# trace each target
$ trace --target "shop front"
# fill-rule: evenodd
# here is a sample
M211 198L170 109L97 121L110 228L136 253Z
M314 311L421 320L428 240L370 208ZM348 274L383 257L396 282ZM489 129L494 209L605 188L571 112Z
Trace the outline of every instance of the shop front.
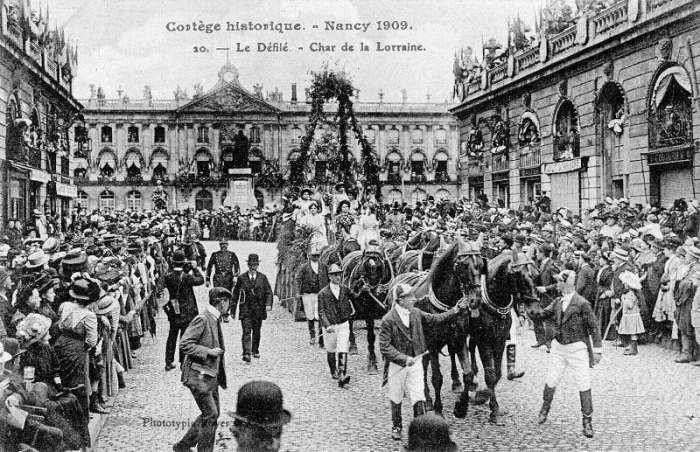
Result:
M541 168L539 166L530 168L520 169L521 199L522 205L532 205L534 201L541 196Z
M506 172L493 173L492 177L493 191L493 199L499 207L510 207L510 188L509 171L504 171Z
M652 206L671 207L676 199L683 198L687 200L696 198L697 194L693 179L693 171L692 166L693 150L692 146L679 149L661 151L647 154L650 176L650 199Z
M581 196L580 185L581 171L584 167L582 158L576 158L572 159L544 164L543 173L549 175L551 184L550 194L552 211L562 207L565 207L576 213L580 212L581 202Z
M484 192L484 175L479 175L477 176L469 176L468 181L469 199L476 201Z

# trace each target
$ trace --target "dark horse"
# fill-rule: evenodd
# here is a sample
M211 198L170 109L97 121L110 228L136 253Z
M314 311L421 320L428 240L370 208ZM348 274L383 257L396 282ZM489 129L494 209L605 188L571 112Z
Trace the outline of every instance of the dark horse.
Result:
M396 267L398 274L406 273L414 271L426 271L430 269L435 257L435 255L439 250L441 243L441 238L438 236L434 236L426 246L419 250L413 250L407 251L399 257Z
M382 249L376 246L372 246L363 251L354 251L343 258L341 265L343 272L342 282L350 288L353 298L355 314L350 321L350 341L351 352L357 353L357 349L353 326L353 320L365 320L367 329L368 355L367 371L371 374L378 374L375 346L376 335L374 329L374 321L382 318L388 310L385 302L388 286L393 277L393 271L391 265Z
M480 252L484 236L480 235L476 242L467 243L460 238L445 251L433 264L429 274L421 273L408 273L400 275L392 282L392 287L400 282L413 285L417 300L414 307L430 313L442 313L453 307L462 300L466 299L472 316L477 314L482 296L481 287L485 280L486 264ZM447 322L435 327L423 327L429 355L423 358L426 400L440 415L443 409L441 394L443 380L439 360L440 351L446 346L457 353L464 372L464 386L468 387L467 382L473 379L472 370L467 349L467 339L472 319L466 315L460 315ZM454 415L461 418L466 416L468 405L468 391L463 391L455 405ZM429 361L432 369L432 383L435 395L435 401L431 402L430 392L427 380L427 365ZM393 301L391 295L387 299Z
M334 245L328 245L321 250L320 262L330 267L333 264L340 264L340 263L344 257L354 251L360 250L360 244L354 239L345 239Z
M388 252L388 257L393 266L394 270L399 274L398 270L399 258L405 253L414 250L419 250L426 247L433 240L440 237L435 230L422 230L411 237L402 245L392 247Z
M478 316L470 321L470 342L469 347L473 366L469 381L465 381L466 394L473 383L473 379L478 371L475 359L475 349L478 348L484 371L485 382L487 387L484 398L489 400L490 422L497 425L504 425L495 392L495 388L501 377L503 356L506 342L508 338L512 321L510 312L515 306L522 305L530 317L542 313L532 280L529 275L528 266L531 262L524 254L512 251L499 254L488 262L488 275Z

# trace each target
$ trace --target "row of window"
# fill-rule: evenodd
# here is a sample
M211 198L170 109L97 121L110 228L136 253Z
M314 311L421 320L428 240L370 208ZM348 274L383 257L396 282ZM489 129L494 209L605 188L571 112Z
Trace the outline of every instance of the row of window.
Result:
M116 196L111 190L105 190L98 195L97 200L97 207L104 213L112 213L116 208ZM125 199L125 209L133 211L141 211L144 207L142 194L136 190L132 190L127 193ZM213 194L207 190L200 190L195 196L195 208L198 210L208 209L213 211ZM84 190L78 190L77 199L78 207L88 208L89 204L89 196ZM222 201L226 196L226 191L222 195Z
M396 145L400 144L400 138L401 134L398 129L389 129L386 131L387 143L391 145ZM436 145L443 145L447 144L447 130L441 128L434 131L434 141ZM411 132L411 144L424 144L424 131L421 129L413 129ZM376 129L366 129L364 132L364 137L371 145L376 143ZM292 145L297 145L301 142L302 130L297 128L292 131Z
M100 132L100 139L102 143L113 143L113 131L111 126L106 125L101 127ZM139 131L141 129L137 126L131 126L127 128L127 143L140 143ZM209 128L205 126L199 126L197 129L197 143L209 143ZM156 126L154 129L154 143L166 143L166 129L162 126ZM252 127L250 130L250 134L249 139L251 143L260 143L260 131L259 127ZM78 131L76 128L76 140L77 138Z

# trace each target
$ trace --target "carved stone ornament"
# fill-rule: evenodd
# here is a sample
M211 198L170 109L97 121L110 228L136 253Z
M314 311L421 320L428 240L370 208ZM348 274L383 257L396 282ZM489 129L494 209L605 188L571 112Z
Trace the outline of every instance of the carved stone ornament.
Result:
M657 57L663 61L667 61L671 59L673 48L673 44L670 38L665 38L660 40L657 46Z
M526 111L527 110L531 110L531 94L528 92L523 95L523 102L522 104Z
M220 132L220 140L223 144L225 142L230 143L234 142L237 134L238 128L235 124L222 124Z
M613 61L610 61L605 64L603 68L603 72L609 82L613 77L614 68Z
M542 63L546 62L548 58L548 41L547 36L543 34L540 38L539 55L539 61Z
M639 0L628 0L628 20L631 24L632 23L636 22L639 16Z
M568 83L567 79L564 79L558 83L558 91L561 97L566 97L567 95L568 87Z

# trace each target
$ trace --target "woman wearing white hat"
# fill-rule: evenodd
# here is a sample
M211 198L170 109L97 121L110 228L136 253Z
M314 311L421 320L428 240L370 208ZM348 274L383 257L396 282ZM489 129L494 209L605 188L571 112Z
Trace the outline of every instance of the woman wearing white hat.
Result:
M625 271L619 275L619 279L625 287L625 291L620 298L615 300L617 305L622 305L622 316L618 328L618 335L630 335L630 345L624 351L623 355L638 355L638 350L637 346L638 340L638 335L643 334L645 330L640 311L640 302L641 280L639 276L629 271Z

